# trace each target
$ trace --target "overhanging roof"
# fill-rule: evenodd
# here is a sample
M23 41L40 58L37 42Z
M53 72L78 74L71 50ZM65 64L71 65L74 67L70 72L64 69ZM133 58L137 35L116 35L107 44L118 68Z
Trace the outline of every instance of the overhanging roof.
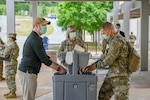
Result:
M131 20L133 18L139 18L140 16L141 11L140 10L141 7L136 7L138 8L134 8L130 10L130 16ZM118 17L118 19L123 19L123 13L120 13ZM150 14L150 4L149 6L149 16Z
M111 2L116 1L142 1L140 0L13 0L17 2L18 1L22 2L20 1L25 2L33 1L42 2L46 2L51 1L49 2L59 1L57 2L62 1L67 1L76 2L89 1L103 2L106 1L113 1ZM140 7L139 7L132 9L130 12L130 18L136 18L140 17ZM123 19L123 13L119 13L121 14L118 14L118 19ZM149 8L150 8L150 7L149 6ZM149 9L149 11L150 11L150 10Z
M88 1L113 1L111 2L116 1L142 1L140 0L13 0L16 1L38 1L42 2L47 1L54 1L52 2L57 1L69 1L76 2L79 1L77 2Z

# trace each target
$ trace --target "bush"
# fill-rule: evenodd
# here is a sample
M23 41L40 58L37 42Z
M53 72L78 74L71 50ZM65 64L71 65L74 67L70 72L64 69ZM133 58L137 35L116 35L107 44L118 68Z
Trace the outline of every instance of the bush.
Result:
M4 5L0 5L0 15L6 15L6 6Z

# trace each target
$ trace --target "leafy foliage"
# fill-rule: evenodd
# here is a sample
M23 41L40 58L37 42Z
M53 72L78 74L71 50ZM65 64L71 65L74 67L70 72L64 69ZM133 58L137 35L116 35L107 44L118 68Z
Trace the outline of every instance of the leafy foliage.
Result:
M58 10L58 16L57 14L58 21L58 25L62 27L65 30L68 24L74 24L76 25L78 30L85 30L92 34L94 31L98 30L101 24L105 21L106 17L106 13L111 10L113 5L112 4L111 2L63 2L61 3L60 4Z
M18 15L22 15L23 13L23 11L29 11L29 7L30 7L29 3L16 3L15 6L15 14Z
M0 8L0 15L6 15L6 6L5 5L1 5Z
M58 6L58 2L38 2L39 5L42 5L50 7L54 7Z
M45 18L48 14L49 13L53 13L57 12L57 9L56 9L58 5L58 2L38 2L38 8L39 6L38 12L39 16L44 16ZM31 10L29 9L31 9L30 5L31 7L31 3L29 2L15 2L15 15L24 15L25 11L30 12ZM0 0L0 15L6 15L6 0ZM28 15L30 14L29 12Z
M0 0L0 4L6 4L6 0Z

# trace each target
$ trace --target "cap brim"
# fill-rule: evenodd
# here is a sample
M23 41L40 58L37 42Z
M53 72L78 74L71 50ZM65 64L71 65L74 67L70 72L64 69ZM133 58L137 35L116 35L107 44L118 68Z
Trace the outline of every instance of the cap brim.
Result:
M47 24L50 25L51 23L49 20Z
M50 21L46 21L46 20L42 23L48 25L52 23Z

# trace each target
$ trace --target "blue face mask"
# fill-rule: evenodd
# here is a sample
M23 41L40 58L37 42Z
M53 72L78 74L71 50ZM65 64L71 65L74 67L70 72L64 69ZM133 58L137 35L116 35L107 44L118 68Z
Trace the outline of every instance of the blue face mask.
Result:
M118 33L119 31L118 27L117 29L116 27L115 32Z
M76 32L72 32L69 34L70 38L75 38L76 36Z
M45 26L41 26L41 28L40 32L42 35L46 33L47 31L47 27Z
M104 34L103 37L105 40L109 40L110 38L111 37Z

